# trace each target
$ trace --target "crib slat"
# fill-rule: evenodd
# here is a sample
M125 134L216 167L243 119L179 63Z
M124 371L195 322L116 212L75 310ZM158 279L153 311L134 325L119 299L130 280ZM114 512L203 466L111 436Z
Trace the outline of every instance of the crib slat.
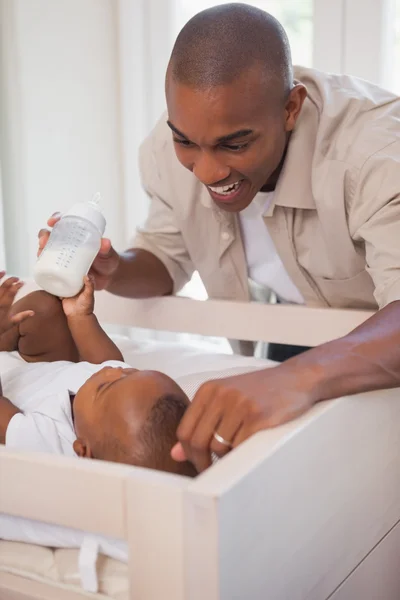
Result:
M185 568L185 558L183 550L184 508L184 492L191 480L187 478L159 472L142 470L137 472L127 481L127 513L129 544L129 562L130 592L132 600L153 600L158 599L191 600L186 593Z
M105 535L126 540L125 514L124 479L127 467L89 460L48 455L39 453L35 454L12 452L0 445L0 512L15 516L36 520Z

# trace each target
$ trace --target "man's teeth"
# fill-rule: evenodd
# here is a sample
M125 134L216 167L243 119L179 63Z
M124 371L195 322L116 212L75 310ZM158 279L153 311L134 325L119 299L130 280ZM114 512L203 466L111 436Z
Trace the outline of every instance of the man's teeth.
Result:
M241 182L239 181L233 184L222 186L217 187L209 186L210 190L214 192L215 193L222 195L228 195L236 191L239 187Z

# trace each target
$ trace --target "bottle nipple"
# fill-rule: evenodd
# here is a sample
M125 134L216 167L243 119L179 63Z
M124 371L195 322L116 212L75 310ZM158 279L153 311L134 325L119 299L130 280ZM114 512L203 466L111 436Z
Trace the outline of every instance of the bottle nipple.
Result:
M96 192L93 196L91 200L90 199L90 204L94 205L97 207L99 207L100 202L101 198L101 194L98 192Z

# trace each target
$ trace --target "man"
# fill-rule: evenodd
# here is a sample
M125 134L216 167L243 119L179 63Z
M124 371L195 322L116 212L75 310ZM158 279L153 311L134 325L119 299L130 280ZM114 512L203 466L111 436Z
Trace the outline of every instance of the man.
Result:
M151 201L149 218L130 249L119 256L105 239L93 267L97 287L128 298L175 294L197 269L211 298L250 300L253 283L273 291L281 301L318 306L379 309L371 319L345 337L293 357L274 368L203 384L177 430L180 443L171 453L178 460L188 457L200 471L209 466L211 450L222 455L261 429L276 426L301 414L318 401L368 390L395 387L400 382L400 100L391 94L360 80L299 68L293 73L288 40L280 24L267 13L246 5L230 4L203 11L187 23L176 40L166 75L168 117L159 122L140 151L143 183ZM46 243L48 233L41 232L40 248Z

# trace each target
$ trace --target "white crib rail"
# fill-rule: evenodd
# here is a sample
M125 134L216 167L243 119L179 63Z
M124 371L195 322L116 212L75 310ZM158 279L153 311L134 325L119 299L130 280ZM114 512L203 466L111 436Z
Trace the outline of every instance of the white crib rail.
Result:
M374 313L366 310L353 310L326 308L317 308L294 305L269 305L252 302L248 303L219 300L200 301L184 297L164 297L138 300L118 297L107 292L96 292L96 304L95 311L100 321L104 323L179 333L187 333L236 339L310 346L315 346L347 334ZM37 285L29 280L17 297L38 289Z
M106 292L101 292L96 295L96 313L103 323L116 323L129 326L165 331L225 337L234 339L292 344L296 345L315 346L347 334L373 314L369 311L317 308L289 305L267 305L253 302L249 303L217 300L200 301L182 297L167 297L139 300L126 299L114 296Z

